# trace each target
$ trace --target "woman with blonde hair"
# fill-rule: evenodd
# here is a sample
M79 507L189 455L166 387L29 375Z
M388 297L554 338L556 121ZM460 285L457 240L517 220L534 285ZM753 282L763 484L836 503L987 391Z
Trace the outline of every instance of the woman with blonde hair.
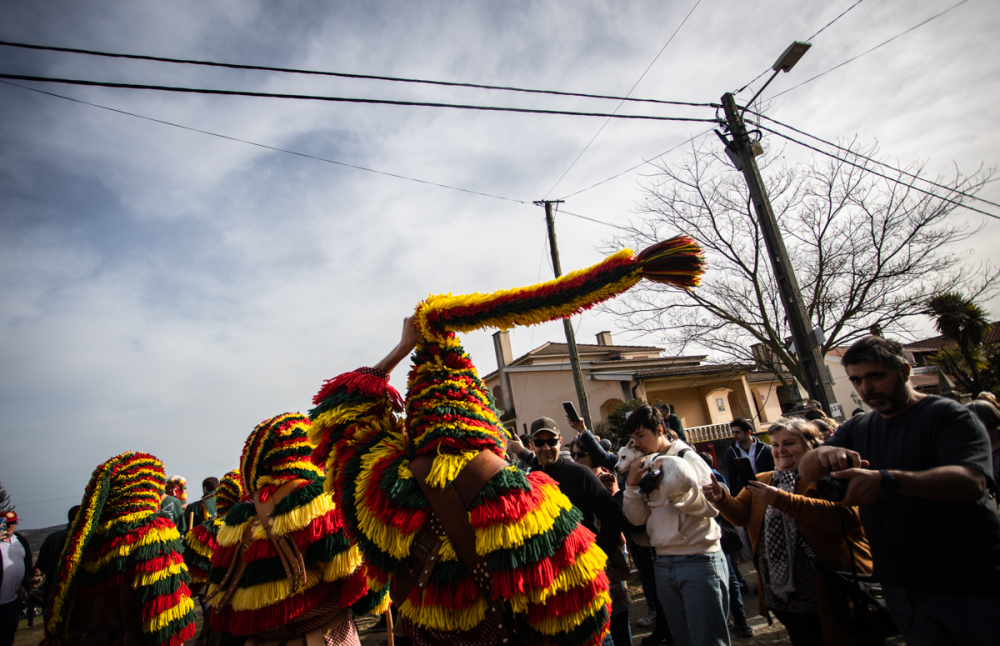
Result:
M768 609L784 624L794 645L858 643L857 638L846 633L836 620L827 587L813 562L818 561L835 570L851 571L851 553L858 573L870 573L872 566L870 551L856 507L846 508L819 498L815 482L801 478L797 469L802 456L819 445L821 440L812 424L806 420L782 418L768 428L776 470L770 473L760 473L735 498L713 478L711 484L702 487L706 497L716 505L724 517L735 525L747 527L759 580L760 613L770 620Z

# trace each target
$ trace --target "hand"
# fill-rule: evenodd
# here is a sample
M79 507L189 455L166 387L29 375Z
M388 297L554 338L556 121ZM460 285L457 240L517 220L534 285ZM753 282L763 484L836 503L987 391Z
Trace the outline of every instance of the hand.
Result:
M515 457L517 457L524 448L523 444L516 438L508 438L506 449L507 449L507 453Z
M420 335L414 323L414 316L404 318L401 338L396 347L384 358L372 367L387 373L391 373L394 368L413 351L420 337Z
M868 461L861 459L860 454L855 451L839 447L828 447L822 446L817 449L817 456L822 466L826 468L831 472L838 471L845 469L866 467L869 465Z
M599 470L597 475L600 480L612 495L618 494L619 488L617 478L615 474L602 467Z
M882 475L879 471L857 468L852 468L839 471L831 472L830 476L837 479L846 479L850 481L845 497L838 504L844 506L853 506L873 503L882 496Z
M568 415L566 418L569 426L575 430L579 433L583 433L586 429L585 425L583 420L579 420L575 422L571 420Z
M414 320L415 316L409 316L404 319L403 328L399 345L400 349L404 349L407 356L415 347L420 337L420 333L415 324Z
M760 499L767 505L773 505L777 498L780 490L778 488L762 483L755 480L747 483L745 487L756 497Z
M629 467L628 474L626 480L626 484L629 486L637 486L643 474L650 468L644 464L647 461L636 459Z
M723 487L717 480L714 474L710 474L712 483L702 486L703 495L712 503L716 503L720 501L724 498L725 494Z

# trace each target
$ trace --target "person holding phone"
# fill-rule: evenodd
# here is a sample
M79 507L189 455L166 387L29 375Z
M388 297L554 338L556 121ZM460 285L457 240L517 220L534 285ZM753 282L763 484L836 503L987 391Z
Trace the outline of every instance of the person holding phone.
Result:
M731 423L731 430L733 434L734 442L726 451L726 472L732 484L731 491L734 496L738 496L749 480L753 480L740 474L736 462L737 458L745 458L749 460L753 474L774 471L775 465L770 446L764 444L755 438L753 434L753 425L751 421L745 418L736 418Z
M844 536L850 541L858 572L870 573L872 566L870 550L856 507L843 508L834 503L818 498L816 483L802 478L798 472L799 463L803 456L821 444L814 426L804 420L781 418L769 428L775 470L769 473L758 473L735 498L713 476L710 484L703 487L704 494L733 525L747 528L758 574L760 614L767 617L769 609L785 626L793 645L854 644L856 638L845 633L836 620L824 582L812 563L816 559L837 571L851 571L850 552Z

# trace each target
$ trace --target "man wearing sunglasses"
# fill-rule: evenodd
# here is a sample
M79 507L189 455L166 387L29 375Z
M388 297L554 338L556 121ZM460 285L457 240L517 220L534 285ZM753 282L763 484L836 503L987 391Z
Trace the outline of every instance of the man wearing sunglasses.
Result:
M625 524L623 512L610 493L591 469L561 455L562 439L560 431L555 421L547 417L542 417L532 422L530 434L531 442L535 455L531 463L531 470L544 472L557 482L561 491L583 515L583 524L597 535L596 544L608 555L613 554L619 543Z

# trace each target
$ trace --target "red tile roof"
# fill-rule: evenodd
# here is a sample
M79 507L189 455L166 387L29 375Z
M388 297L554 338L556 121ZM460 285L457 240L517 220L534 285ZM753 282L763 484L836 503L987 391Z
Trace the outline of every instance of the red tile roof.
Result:
M932 351L942 349L957 349L957 343L940 335L933 337L917 341L904 345L904 348L911 350L924 351ZM983 345L989 345L1000 342L1000 320L992 323L990 328L983 337Z

